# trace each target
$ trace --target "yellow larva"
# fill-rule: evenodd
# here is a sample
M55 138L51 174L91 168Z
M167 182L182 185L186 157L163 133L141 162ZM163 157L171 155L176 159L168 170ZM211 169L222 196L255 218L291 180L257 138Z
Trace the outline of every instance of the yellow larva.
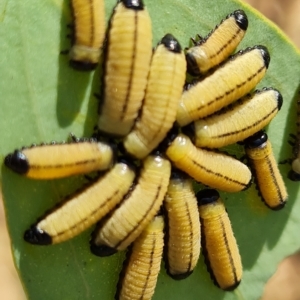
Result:
M192 180L183 173L178 170L173 170L164 203L165 210L167 214L167 222L166 261L167 271L170 276L175 279L183 279L189 276L193 271L198 261L200 253L200 246L201 240L199 215L197 207L197 200L193 188Z
M104 0L93 0L89 1L83 0L71 0L74 20L74 31L73 35L74 43L70 51L70 64L73 68L86 71L94 69L97 65L99 61L101 49L105 34L105 13Z
M129 133L136 119L144 97L152 53L152 33L151 20L147 10L144 6L142 0L123 0L117 4L112 17L110 25L110 29L108 37L105 62L105 70L103 86L104 91L100 102L98 127L103 134L115 136L124 136Z
M219 193L215 190L206 189L197 193L197 197L199 205L199 209L202 235L202 243L203 251L208 268L211 274L212 278L219 287L224 290L234 290L239 284L242 277L242 264L237 243L233 233L230 221L224 205L219 196Z
M117 162L114 167L102 177L97 180L92 184L80 191L70 196L68 200L60 207L56 209L34 225L24 233L24 239L29 243L41 245L56 244L67 240L79 234L94 224L107 214L122 200L123 196L127 193L135 178L135 171L126 161Z
M257 91L252 95L247 96L234 104L230 108L211 116L194 122L192 126L194 127L194 137L192 137L196 146L198 147L213 148L218 148L241 141L252 135L266 126L275 116L282 106L282 96L277 90L270 88Z
M280 173L276 162L273 153L271 144L266 133L260 130L259 132L248 138L245 142L245 149L246 153L254 172L254 176L263 201L270 208L274 210L278 210L284 207L287 200L288 196L284 182Z
M140 116L133 129L126 137L124 141L124 146L127 152L136 158L143 159L163 140L175 121L176 115L176 111L179 99L182 93L186 72L186 61L180 45L176 39L171 34L167 34L162 40L155 51L152 59L145 97L142 109Z
M245 189L250 185L251 179L251 172L247 166L234 158L224 154L206 150L200 148L196 148L188 137L183 134L179 134L175 137L171 137L166 152L167 157L171 160L174 166L188 174L197 181L202 183L210 187L229 192L237 192Z
M140 235L134 242L131 249L129 251L129 256L126 262L126 265L122 272L120 281L118 285L119 288L115 299L124 300L152 299L155 289L158 275L160 270L164 243L164 221L162 216L156 216L143 231Z
M137 238L150 221L158 212L162 203L168 187L171 169L171 164L168 160L159 155L150 155L144 160L140 175L136 184L130 193L125 198L117 209L113 212L109 218L94 235L91 245L91 251L95 254L101 256L110 254L114 251L119 251L123 250Z
M79 140L79 142L70 143L52 144L35 146L28 148L24 148L20 150L16 150L5 157L5 165L15 172L34 179L51 179L65 177L78 174L83 174L98 170L105 170L111 167L114 161L114 151L112 147L105 143L91 139L89 140Z
M220 67L211 75L184 91L178 105L177 116L177 121L180 126L184 126L191 122L212 114L243 96L253 89L265 74L269 64L270 58L267 48L263 46L256 46L239 52L230 58L225 64Z
M196 76L204 73L216 66L226 59L235 49L243 38L248 26L248 20L244 10L237 10L230 14L212 31L205 38L201 39L197 42L193 40L195 45L187 50L186 55L188 70L189 73Z

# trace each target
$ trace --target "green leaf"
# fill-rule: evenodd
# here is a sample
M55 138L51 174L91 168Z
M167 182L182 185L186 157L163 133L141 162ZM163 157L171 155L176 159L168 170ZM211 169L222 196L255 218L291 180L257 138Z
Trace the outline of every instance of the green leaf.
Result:
M67 56L60 55L60 51L70 48L69 41L66 37L68 30L66 26L71 20L69 5L66 1L58 0L34 1L26 0L6 1L0 4L0 29L1 75L0 88L2 97L0 115L1 133L0 156L2 162L5 155L17 148L35 143L66 140L70 131L79 136L90 136L97 119L97 102L93 94L100 91L99 69L94 73L80 73L69 68ZM67 242L54 246L42 247L30 245L23 241L23 233L34 221L66 196L83 184L84 179L80 177L49 181L35 181L18 176L2 166L2 185L7 221L12 244L12 250L16 265L29 299L112 299L125 253L120 253L108 258L97 258L89 252L89 239L91 230ZM167 277L163 267L159 278L154 299L257 299L261 294L264 285L282 259L299 248L299 214L300 208L298 184L287 180L288 165L280 165L289 193L288 205L281 211L274 212L267 209L262 203L253 185L248 191L235 194L223 194L242 256L244 271L243 281L235 292L224 292L213 285L201 257L194 274L187 279L179 282ZM259 44L267 46L271 54L271 63L266 76L258 87L272 86L280 90L284 99L283 108L267 130L273 145L276 159L280 161L291 157L293 152L288 144L289 134L295 132L296 105L295 96L300 80L300 56L296 49L276 27L250 8L237 1L230 0L184 0L146 1L153 22L154 46L167 31L174 34L184 47L188 46L189 39L199 33L204 36L229 13L238 8L245 9L249 19L249 29L238 49ZM107 21L116 1L106 0Z

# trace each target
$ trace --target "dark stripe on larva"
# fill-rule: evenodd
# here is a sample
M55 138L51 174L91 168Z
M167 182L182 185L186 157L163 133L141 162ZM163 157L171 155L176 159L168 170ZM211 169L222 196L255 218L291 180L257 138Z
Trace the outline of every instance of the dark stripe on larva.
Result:
M155 204L160 191L162 186L161 187L161 182L159 186L158 186L156 194L152 202L152 204L140 220L126 236L113 247L116 248L117 248L139 227L141 222L144 220Z
M231 182L238 184L244 187L248 187L247 186L248 183L245 183L247 184L237 181L239 180L233 180L233 179L223 175L219 173L217 173L212 170L208 169L205 167L196 162L197 161L192 160L193 164L197 165L199 168L204 170L208 173L215 175L215 176L223 178L228 181Z
M230 250L229 245L225 228L223 221L221 217L222 216L219 216L219 220L221 224L222 230L222 236L224 241L227 254L228 255L234 279L234 283L235 285L238 281L237 274L236 275L236 270L234 262L231 251Z
M133 76L134 76L135 62L136 47L138 40L137 42L137 38L138 18L138 14L135 10L134 13L135 13L134 28L134 39L132 53L131 62L130 73L125 101L122 108L121 120L123 121L126 115L126 114L128 103L130 100Z
M32 169L50 169L63 168L73 166L77 166L86 164L95 162L98 160L94 159L90 159L92 160L87 160L81 161L74 163L65 164L47 165L41 166L43 167L36 165L31 165L30 163L29 168Z
M110 197L100 206L93 211L84 219L82 220L78 223L66 230L60 232L55 235L54 237L57 237L64 234L64 233L68 231L72 231L73 229L77 227L81 224L83 223L88 219L89 219L99 211L104 206L110 202L119 192L119 190L116 190L114 194ZM47 216L46 217L47 219Z
M162 131L162 126L163 128L165 123L167 111L169 110L170 102L169 100L168 104L168 108L165 111L164 118L155 134L153 136L151 140L152 140L156 139L157 135ZM169 86L169 91L168 89L169 96L171 93L171 89L174 87L170 85ZM173 77L172 82L174 82L175 72L173 72ZM175 67L174 65L173 71L177 69L176 65ZM174 59L176 59L175 56Z
M153 258L156 245L156 237L154 237L152 245L152 247L150 259L148 270L147 276L145 280L144 287L143 285L142 293L140 299L141 299L145 298L143 297L146 290L148 286L150 275L151 277L152 273Z
M95 21L94 17L95 17L93 12L94 10L93 1L95 0L91 0L89 1L90 11L90 18L89 18L91 22L90 27L91 28L90 33L90 47L94 46L93 45L94 38L95 34L95 30L94 25L95 25Z
M284 200L282 195L281 190L276 179L276 176L274 175L272 163L270 159L268 158L270 157L266 157L267 167L268 165L269 173L271 174L272 180L276 188L277 195L280 202L280 203L284 203L286 201Z
M210 139L216 139L229 136L238 134L243 132L256 126L266 119L271 115L277 110L278 110L278 106L271 111L271 112L261 119L254 123L248 126L243 128L243 129L233 131L222 134L221 135L211 136Z
M232 38L227 41L227 43L226 43L214 54L210 56L209 55L209 59L212 59L218 55L226 49L237 37L241 30L242 29L238 29L234 35L233 34Z
M189 272L191 271L191 267L193 256L194 251L193 250L194 235L194 231L192 227L192 223L191 218L189 206L187 201L185 201L185 207L188 217L189 227L190 237L189 235L190 247L190 254L189 263L188 267L187 272Z
M265 65L261 67L257 72L253 74L240 84L236 85L236 87L230 90L225 92L223 95L217 97L204 105L198 107L196 110L200 110L204 108L205 107L207 107L216 102L221 100L222 99L226 96L230 95L232 93L237 89L242 87L243 86L249 81L250 81L256 76L260 73L266 68Z

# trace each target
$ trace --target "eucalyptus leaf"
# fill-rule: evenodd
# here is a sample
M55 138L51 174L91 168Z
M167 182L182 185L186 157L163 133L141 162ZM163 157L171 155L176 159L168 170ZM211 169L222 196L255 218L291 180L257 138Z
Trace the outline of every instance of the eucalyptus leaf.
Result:
M1 96L0 125L1 138L0 151L1 164L6 154L17 148L35 143L67 140L70 131L79 137L91 135L97 122L97 99L92 95L100 91L100 68L91 73L81 73L68 67L68 57L59 53L71 47L66 35L70 32L66 25L72 22L68 1L56 0L35 1L29 0L5 1L0 7ZM29 300L50 299L113 299L119 274L123 264L124 252L108 258L99 258L92 255L89 250L90 230L71 240L58 245L43 247L27 244L23 239L23 233L38 218L86 181L82 176L50 181L30 180L15 174L2 165L1 179L7 222L16 266ZM224 292L213 285L202 258L193 274L185 280L175 281L167 276L163 266L159 278L154 299L258 299L268 278L273 274L278 263L286 256L296 251L300 247L299 233L300 217L299 184L286 179L290 164L284 164L279 166L285 180L289 194L289 202L282 211L275 212L267 209L261 201L254 186L247 191L235 194L222 193L240 249L244 268L242 284L233 292ZM238 49L259 44L267 46L271 55L271 62L266 76L258 87L271 86L281 91L284 99L283 107L267 130L278 162L292 157L292 150L288 143L289 134L296 131L296 98L300 77L300 55L298 51L278 28L242 2L231 0L159 0L155 1L145 0L153 22L154 46L168 31L177 37L183 47L189 46L189 38L199 34L204 36L229 13L236 9L244 9L248 15L249 23L247 34ZM110 17L115 1L106 0L106 19ZM242 148L236 147L234 151L239 155Z

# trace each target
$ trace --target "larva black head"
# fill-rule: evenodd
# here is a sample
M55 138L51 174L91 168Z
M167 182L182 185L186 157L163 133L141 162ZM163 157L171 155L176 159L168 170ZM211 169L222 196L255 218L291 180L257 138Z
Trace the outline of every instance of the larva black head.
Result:
M160 150L158 151L165 152L170 145L175 139L178 135L179 133L179 129L176 125L171 128L171 129L168 133L165 139L161 142L157 148Z
M282 106L283 102L283 98L281 94L278 90L274 89L273 89L275 92L276 93L277 105L278 110L280 110Z
M130 169L132 169L135 173L137 169L137 167L134 163L133 159L129 158L131 157L125 156L121 156L119 157L118 157L117 161L118 163L122 163L126 164Z
M93 63L86 61L71 60L70 59L69 64L73 69L81 71L90 71L94 70L97 66L98 65L97 63Z
M144 8L144 4L142 0L121 0L121 1L124 5L126 8L130 9L139 10L143 10Z
M162 39L160 43L161 44L163 44L169 51L177 53L181 53L181 49L182 50L181 46L175 37L171 34L166 34Z
M264 61L265 67L268 68L270 61L270 55L268 50L265 46L259 45L258 45L253 48L260 50L262 56Z
M5 157L4 162L6 166L15 172L21 174L25 174L27 173L29 169L29 165L26 157L23 152L19 151L20 150L16 150L11 154L9 154Z
M217 190L213 189L203 189L205 190L200 190L196 195L197 201L199 206L201 205L205 205L210 204L217 201L218 200L220 196Z
M244 11L242 10L237 10L233 12L233 15L235 19L237 24L241 29L245 31L246 29L247 31L248 23L248 19Z
M267 142L268 138L267 134L263 131L259 131L245 140L245 146L250 149L257 148L261 147L261 146Z
M108 246L104 245L96 245L95 243L91 242L90 245L90 249L93 254L97 256L103 257L110 256L116 253L117 251L117 250Z
M199 69L198 65L193 54L189 52L187 52L185 56L186 57L187 67L187 71L190 75L195 76L199 76L201 73Z
M173 167L171 172L171 176L170 179L174 179L177 180L175 179L183 180L188 178L188 176L182 171Z
M288 178L293 181L300 181L300 174L292 170L290 170L288 174Z
M182 132L183 133L189 137L194 144L195 140L195 123L193 122L181 128Z
M42 230L34 226L31 227L31 228L25 231L24 236L24 240L29 243L37 245L48 245L52 244L52 237Z

